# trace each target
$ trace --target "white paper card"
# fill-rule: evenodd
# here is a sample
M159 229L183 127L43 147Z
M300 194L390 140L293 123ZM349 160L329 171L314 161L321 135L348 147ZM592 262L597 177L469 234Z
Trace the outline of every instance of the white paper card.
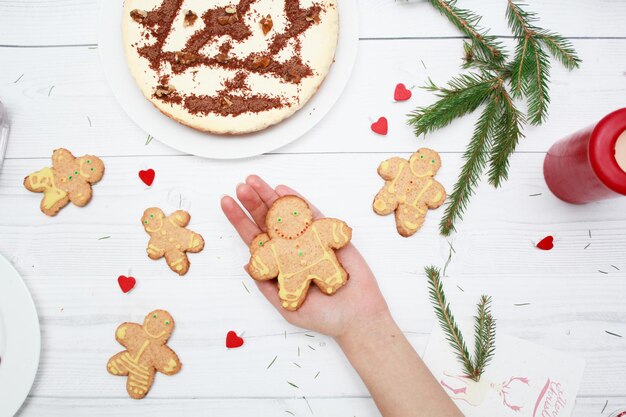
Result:
M585 366L585 361L576 357L539 346L514 337L497 334L495 355L478 383L463 376L462 368L439 325L435 325L424 356L424 361L446 392L455 402L466 417L569 417L572 413ZM473 341L473 332L465 330L464 334L472 335L472 341L466 335L466 343ZM471 326L464 326L469 330L473 330Z

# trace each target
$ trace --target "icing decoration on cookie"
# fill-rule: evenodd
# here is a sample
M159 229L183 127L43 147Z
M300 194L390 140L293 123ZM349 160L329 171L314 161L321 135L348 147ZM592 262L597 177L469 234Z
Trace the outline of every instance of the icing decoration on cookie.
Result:
M231 348L236 348L241 347L244 343L244 342L243 338L239 337L234 331L230 331L227 333L226 340L226 347L230 349Z
M136 283L136 279L132 276L128 277L121 274L118 278L118 284L121 290L125 293L127 293L135 287Z
M446 199L446 193L444 187L433 178L441 166L441 161L438 153L430 149L422 148L410 156L408 161L402 158L396 157L387 160L381 163L378 169L378 174L385 180L385 184L376 196L373 203L374 212L380 215L387 215L395 211L396 226L399 233L406 237L413 235L422 225L428 210L440 207Z
M388 131L388 122L386 118L384 117L380 117L377 121L371 125L371 130L375 133L379 134L380 135L387 135Z
M404 101L409 100L412 96L412 92L408 89L407 89L403 83L400 83L396 85L394 93L394 100L397 101Z
M61 148L54 151L52 157L52 167L47 167L31 174L24 179L24 185L29 191L43 193L44 195L40 205L41 211L48 216L54 216L71 201L75 205L80 207L84 206L92 199L92 185L100 181L104 173L105 167L101 159L92 155L87 155L77 158L68 150Z
M117 329L115 335L117 341L127 349L110 358L107 364L107 369L110 374L118 376L127 376L126 390L133 399L140 399L145 397L153 384L156 371L160 372L166 375L173 375L180 371L182 365L176 353L171 349L166 344L172 333L175 324L173 318L166 310L154 310L146 316L142 325L127 322L120 325Z
M549 235L544 238L536 244L536 247L542 250L549 250L553 249L554 246L553 241L553 236Z
M293 311L297 310L305 300L311 282L315 283L324 294L332 295L347 282L348 274L336 258L335 251L347 245L351 241L352 229L344 222L336 219L328 218L313 220L312 213L306 202L297 196L287 196L277 199L269 210L266 218L267 232L254 238L250 246L251 255L248 271L255 280L269 280L278 277L279 295L283 308Z
M182 276L186 274L190 265L186 252L196 253L201 251L204 247L204 240L201 235L186 229L191 217L188 212L182 210L178 210L166 217L163 211L159 208L153 207L145 210L141 220L145 230L151 236L147 249L147 253L150 258L156 260L164 256L171 270Z
M151 186L152 185L155 178L155 172L152 168L147 170L143 170L139 171L139 177L147 186Z

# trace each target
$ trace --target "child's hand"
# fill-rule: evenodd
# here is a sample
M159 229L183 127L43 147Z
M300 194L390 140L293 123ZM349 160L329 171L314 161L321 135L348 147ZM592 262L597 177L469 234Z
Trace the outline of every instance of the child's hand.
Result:
M349 330L359 332L368 327L372 323L389 317L388 307L379 289L372 272L354 245L350 244L336 252L338 259L349 275L348 283L332 296L324 294L312 283L304 304L295 312L285 310L280 305L276 280L264 281L255 281L263 294L289 323L334 337L346 336ZM238 199L250 216L245 213L233 198L226 196L221 199L221 208L246 245L250 245L253 238L266 229L265 218L269 208L275 200L284 195L300 195L293 190L281 185L273 189L258 176L252 175L246 179L246 183L238 185L236 193ZM309 202L314 219L323 218L322 214Z

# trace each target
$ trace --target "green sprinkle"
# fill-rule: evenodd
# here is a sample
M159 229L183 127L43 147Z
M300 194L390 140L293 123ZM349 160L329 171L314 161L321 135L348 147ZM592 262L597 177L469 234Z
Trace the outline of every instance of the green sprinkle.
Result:
M289 381L286 382L293 387L294 387L298 389L300 388L295 384Z
M317 379L320 374L321 371L318 371L314 377L314 379Z
M287 413L293 416L295 416L295 413L292 412L288 410L285 410L285 413Z
M242 284L245 289L249 294L250 292L247 286L246 286L245 282L242 281Z
M307 333L303 334L307 337L315 338L314 337L316 336L309 334L305 334Z
M293 365L294 365L299 368L302 368L300 365L294 362L293 361Z
M154 138L150 135L148 135L146 141L145 145L146 145L150 144L153 139Z
M266 368L267 369L268 369L274 364L277 359L277 354L274 358L269 364Z
M105 237L101 237L97 240L103 240L108 239L112 236L103 236Z
M316 349L311 346L312 345L307 345L311 350L315 351Z

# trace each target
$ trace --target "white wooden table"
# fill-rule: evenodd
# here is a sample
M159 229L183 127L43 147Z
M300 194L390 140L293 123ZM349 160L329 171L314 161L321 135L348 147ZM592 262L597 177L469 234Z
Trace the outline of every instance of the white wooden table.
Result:
M550 122L539 128L531 128L512 160L511 179L499 191L482 185L456 234L446 241L436 228L443 209L430 213L423 231L408 240L396 235L392 216L383 219L373 214L370 201L382 183L375 172L378 163L392 155L406 156L423 144L441 151L444 165L437 178L449 189L455 181L473 122L472 116L424 139L416 139L405 124L405 114L415 106L432 102L432 96L416 88L410 103L392 103L394 84L422 85L428 76L441 83L457 72L463 47L457 31L423 1L361 0L360 5L360 51L353 78L332 112L311 133L284 149L246 161L219 162L182 154L153 141L145 146L147 134L136 127L115 102L100 70L97 35L98 0L0 0L0 99L9 107L12 127L7 159L0 175L0 252L16 266L33 294L40 317L43 343L40 370L21 416L164 416L168 415L263 416L379 416L365 388L331 339L287 325L263 298L241 268L248 254L219 209L219 199L250 173L259 173L273 183L288 182L329 214L347 220L355 230L354 240L371 264L397 321L419 352L425 348L434 319L427 296L423 265L445 263L450 241L456 249L445 284L458 317L469 317L480 293L494 296L499 331L586 358L587 366L574 415L581 416L608 415L611 410L626 405L626 340L606 333L626 334L626 198L578 207L564 204L551 195L542 179L543 154L554 141L625 105L626 91L626 1L530 0L545 26L570 37L585 63L571 75L554 65ZM148 398L138 402L127 398L123 380L106 374L106 359L121 348L113 338L116 326L124 320L137 320L156 307L169 309L178 323L171 344L185 363L181 374L158 378ZM52 220L39 212L39 197L22 188L23 176L48 164L52 149L59 147L102 156L108 168L103 181L95 187L95 199L84 209L68 207ZM205 235L206 249L191 258L192 268L184 279L171 274L164 262L149 261L145 254L147 237L138 221L144 208L155 205L174 211L181 202L192 214L191 228ZM504 17L505 0L459 1L477 11L496 35L509 36ZM369 132L370 121L383 114L390 119L390 135L381 138ZM230 329L244 333L245 347L229 351L224 348L225 333ZM134 292L124 296L117 286L116 277L129 272L139 280ZM158 172L154 187L147 189L137 179L137 171L150 167ZM548 234L556 235L554 251L537 251L531 243Z

